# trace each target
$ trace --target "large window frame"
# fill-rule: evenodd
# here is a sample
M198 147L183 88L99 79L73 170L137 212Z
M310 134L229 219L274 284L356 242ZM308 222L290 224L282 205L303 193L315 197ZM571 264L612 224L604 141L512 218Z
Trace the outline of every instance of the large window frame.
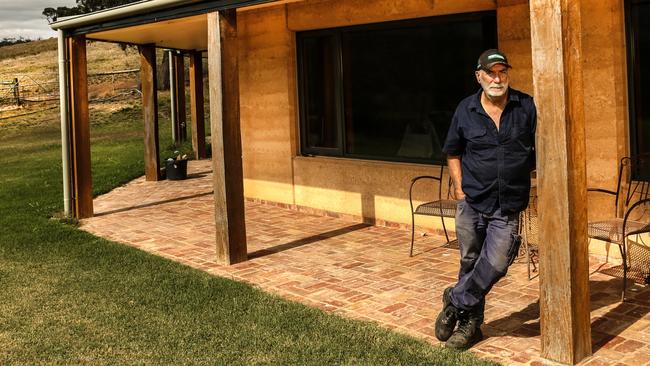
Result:
M298 103L299 108L300 154L304 156L327 156L357 159L415 163L437 165L445 161L427 160L419 158L380 156L382 157L346 152L345 90L343 70L344 66L342 39L342 35L347 32L375 30L388 30L392 28L415 27L444 22L483 21L488 20L492 21L491 27L494 33L489 36L485 36L484 42L491 37L494 42L498 43L498 38L496 16L496 10L486 11L404 20L308 31L296 33L297 57ZM337 147L317 147L308 145L307 101L305 79L306 67L303 61L303 42L307 39L316 36L330 36L334 41L334 54L332 59L335 76L333 83L337 123L337 131L336 135ZM482 45L485 48L496 48L498 44ZM466 72L471 73L472 69ZM477 83L476 88L480 88Z

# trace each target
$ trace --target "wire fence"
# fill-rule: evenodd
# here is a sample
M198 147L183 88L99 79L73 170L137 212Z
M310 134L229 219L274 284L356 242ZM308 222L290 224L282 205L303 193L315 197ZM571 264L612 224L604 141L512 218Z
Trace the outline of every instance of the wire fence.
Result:
M57 72L46 74L21 74L10 77L6 75L0 75L0 107L12 106L19 106L26 103L41 102L51 102L59 100L59 85ZM102 101L123 98L139 93L140 84L139 69L113 71L88 74L88 93L91 101Z

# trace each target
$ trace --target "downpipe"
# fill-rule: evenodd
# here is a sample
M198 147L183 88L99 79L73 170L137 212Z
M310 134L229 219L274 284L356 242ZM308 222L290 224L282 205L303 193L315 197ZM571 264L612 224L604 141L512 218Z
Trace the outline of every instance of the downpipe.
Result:
M58 57L59 73L60 113L61 133L62 155L62 167L63 189L64 213L66 217L71 217L71 211L70 178L70 156L69 133L68 88L68 61L66 57L65 38L63 30L59 28L58 33Z

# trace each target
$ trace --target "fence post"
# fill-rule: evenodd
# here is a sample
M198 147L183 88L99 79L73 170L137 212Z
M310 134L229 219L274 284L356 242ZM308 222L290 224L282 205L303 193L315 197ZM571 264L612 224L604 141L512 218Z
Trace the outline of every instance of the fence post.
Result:
M15 78L14 77L12 86L13 94L16 105L20 106L21 104L20 98L19 85L18 78Z

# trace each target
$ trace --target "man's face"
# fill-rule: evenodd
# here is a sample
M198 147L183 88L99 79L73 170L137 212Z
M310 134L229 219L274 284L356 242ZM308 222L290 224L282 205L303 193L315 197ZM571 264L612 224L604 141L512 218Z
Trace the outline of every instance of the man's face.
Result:
M488 97L496 97L496 98L504 96L508 90L509 82L508 68L501 64L497 64L492 66L489 71L483 70L476 71L477 80Z

